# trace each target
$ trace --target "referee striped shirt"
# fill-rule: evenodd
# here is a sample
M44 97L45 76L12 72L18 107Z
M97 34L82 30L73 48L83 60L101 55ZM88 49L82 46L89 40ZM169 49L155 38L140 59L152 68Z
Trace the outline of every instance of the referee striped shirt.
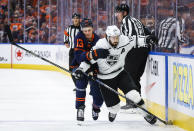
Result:
M150 35L150 33L146 27L145 29L145 26L137 19L128 15L129 16L127 16L122 20L121 29L122 34L128 36L136 35L140 35L144 36L146 35Z
M123 35L130 37L130 36L137 35L135 36L140 35L144 36L148 35L151 35L150 31L146 28L145 27L140 21L140 20L137 19L128 15L128 16L125 17L122 21L122 23L120 29Z
M176 34L177 36L177 37L180 42L184 42L184 38L183 35L182 35L185 29L184 26L185 26L184 21L185 20L181 19L177 20L177 19L173 17L169 17L169 18L162 20L159 25L158 30L158 36L159 40L158 43L159 47L166 48L174 48L176 43Z
M73 49L74 47L74 39L78 33L79 32L81 31L81 27L79 26L70 25L66 30L64 33L64 43L68 43L70 45L70 49Z

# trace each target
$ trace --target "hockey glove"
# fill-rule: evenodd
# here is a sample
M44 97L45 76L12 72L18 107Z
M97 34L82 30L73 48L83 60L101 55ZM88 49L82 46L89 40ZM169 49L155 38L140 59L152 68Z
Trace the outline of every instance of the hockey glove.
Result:
M88 75L88 80L94 80L94 82L97 78L97 73L95 69L91 74Z
M157 37L153 36L154 35L150 35L146 37L146 43L151 46L158 43L158 41Z
M97 49L92 51L92 56L94 60L96 60L100 58L107 58L108 54L109 56L109 51L106 49Z
M84 75L82 70L80 69L82 68L77 68L73 74L73 77L74 75L75 79L80 80L84 78Z

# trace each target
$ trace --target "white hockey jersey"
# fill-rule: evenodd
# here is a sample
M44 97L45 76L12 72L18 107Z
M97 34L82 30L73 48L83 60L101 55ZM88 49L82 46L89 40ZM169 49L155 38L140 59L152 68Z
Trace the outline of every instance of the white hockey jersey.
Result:
M94 50L97 49L108 49L110 54L109 55L107 58L103 59L91 60L90 62L93 64L97 62L99 68L99 72L97 76L98 78L103 79L111 79L117 76L120 72L124 70L125 58L128 52L135 46L136 42L137 39L138 41L138 46L145 46L146 42L145 41L145 36L137 36L139 37L133 36L129 37L122 35L121 35L119 39L119 42L116 48L112 47L109 43L106 38L100 39L92 49ZM80 66L80 68L82 68L84 72L88 69L89 69L90 65L84 62L82 62Z

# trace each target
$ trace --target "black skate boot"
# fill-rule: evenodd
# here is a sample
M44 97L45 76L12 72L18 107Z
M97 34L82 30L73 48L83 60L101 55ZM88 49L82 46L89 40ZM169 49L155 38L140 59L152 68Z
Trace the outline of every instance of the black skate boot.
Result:
M125 110L137 108L135 106L131 105L129 101L127 99L126 101L126 105L122 106L121 105L121 109Z
M94 120L97 120L99 116L100 109L98 108L94 108L93 106L92 112L92 116Z
M155 116L148 114L143 118L146 120L146 121L152 125L156 123L157 119Z
M114 114L109 112L108 117L109 117L109 121L112 122L115 120L117 114Z
M77 121L84 121L84 112L85 106L81 106L81 107L78 108L80 109L77 109Z

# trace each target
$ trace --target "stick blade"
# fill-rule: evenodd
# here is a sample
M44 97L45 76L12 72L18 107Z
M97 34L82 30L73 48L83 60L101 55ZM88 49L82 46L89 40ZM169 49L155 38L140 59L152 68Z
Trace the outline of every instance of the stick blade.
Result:
M171 120L167 122L167 125L173 125L173 120L172 122Z

